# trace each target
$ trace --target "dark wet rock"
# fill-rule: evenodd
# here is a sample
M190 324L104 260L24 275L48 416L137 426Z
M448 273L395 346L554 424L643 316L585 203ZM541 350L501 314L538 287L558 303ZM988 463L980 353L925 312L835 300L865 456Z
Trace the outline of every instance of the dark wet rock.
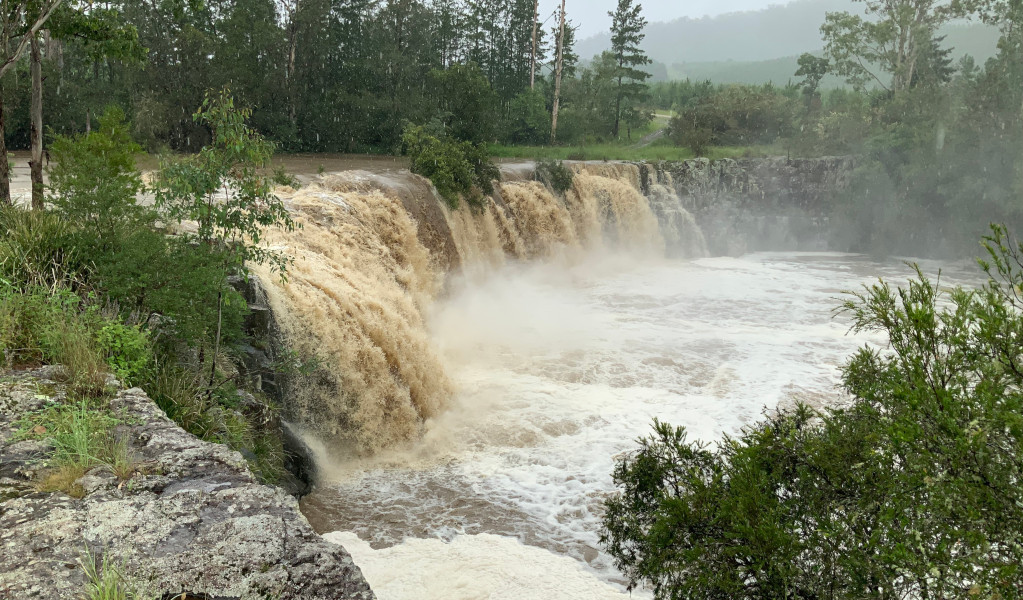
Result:
M836 196L848 186L856 161L851 157L796 158L772 157L762 158L707 160L703 158L674 162L640 163L643 192L649 195L651 186L659 184L673 188L683 207L693 215L703 232L712 255L733 255L762 250L829 250L830 219L835 207Z
M121 390L110 404L126 423L121 429L140 467L128 481L120 481L105 467L94 468L77 481L86 494L79 500L60 492L40 493L33 484L50 449L45 442L12 440L18 417L51 401L58 386L38 372L0 378L0 598L80 598L85 580L79 564L88 550L93 556L105 556L122 565L129 579L156 597L190 592L194 598L370 599L374 596L348 552L318 536L299 511L297 501L283 489L257 484L241 455L224 446L201 441L178 427L139 389Z

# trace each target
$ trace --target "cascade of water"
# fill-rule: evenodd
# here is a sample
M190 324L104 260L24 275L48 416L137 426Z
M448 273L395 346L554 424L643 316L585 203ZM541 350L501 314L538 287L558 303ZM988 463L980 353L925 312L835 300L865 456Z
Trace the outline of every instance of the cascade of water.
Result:
M697 258L709 256L709 252L704 234L693 215L683 207L682 203L675 191L670 174L663 174L667 181L650 184L648 198L651 208L657 216L665 241L668 257Z
M537 182L525 180L501 183L483 207L450 209L434 195L423 195L424 180L409 174L405 182L358 172L326 177L302 190L280 190L301 230L275 233L269 239L295 259L284 284L261 272L268 285L268 297L289 346L303 357L316 357L322 368L288 387L288 416L343 451L366 453L416 438L424 421L442 410L453 390L427 334L425 313L443 286L444 272L459 267L466 274L487 274L509 261L572 256L599 249L657 257L665 255L695 257L706 255L706 246L698 227L666 185L653 186L649 199L641 193L639 167L626 164L577 164L572 188L560 196Z
M438 412L453 391L427 336L423 312L439 291L442 279L426 247L417 238L416 225L399 200L377 190L345 192L343 183L328 178L284 198L300 228L292 233L274 232L268 240L294 258L285 284L256 267L267 287L268 298L289 346L302 357L316 357L323 366L288 389L288 415L317 434L359 452L370 451L416 437L423 421Z

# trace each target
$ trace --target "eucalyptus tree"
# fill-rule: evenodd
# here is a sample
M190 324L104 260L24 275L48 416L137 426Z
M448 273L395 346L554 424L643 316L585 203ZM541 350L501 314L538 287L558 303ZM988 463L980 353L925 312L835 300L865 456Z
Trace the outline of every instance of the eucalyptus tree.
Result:
M31 45L35 53L38 34L64 0L0 0L0 67L0 79L12 69L24 54ZM3 87L0 83L0 205L9 205L11 202L9 181L10 177L5 138L5 125L3 115Z
M286 33L279 23L282 15L274 0L231 0L223 6L222 18L217 27L219 41L217 51L211 61L211 66L219 75L218 85L228 85L246 105L254 108L251 125L258 131L274 131L279 142L288 146L293 146L294 130L291 126L288 86L288 41Z
M829 12L821 31L826 44L825 53L835 73L846 78L849 83L860 89L872 85L896 94L910 87L921 59L934 42L938 28L954 19L967 15L967 4L958 0L853 0L863 3L866 17L846 12Z
M169 146L175 149L197 149L207 140L208 132L193 121L191 112L204 101L205 91L218 86L219 74L210 68L210 57L216 55L220 47L217 29L219 4L198 0L122 0L120 7L125 20L136 27L141 45L149 50L145 68L128 68L123 71L121 84L129 90L128 99L136 134L151 149Z
M108 57L132 61L141 61L145 52L139 45L135 28L122 22L120 12L108 6L97 5L89 0L70 0L52 10L44 31L48 53L59 54L62 43L67 40L73 40L80 46L80 50L95 61ZM41 210L44 206L43 157L43 107L42 46L39 33L30 34L31 110L31 196L33 209ZM41 3L30 7L29 13L34 19L38 16L34 11L44 11L46 4Z

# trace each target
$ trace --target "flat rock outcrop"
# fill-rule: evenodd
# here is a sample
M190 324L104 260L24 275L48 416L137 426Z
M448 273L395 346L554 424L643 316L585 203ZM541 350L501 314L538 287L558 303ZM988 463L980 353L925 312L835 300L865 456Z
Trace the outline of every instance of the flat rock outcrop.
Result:
M296 500L281 489L256 483L241 455L225 446L200 441L173 423L140 389L120 390L110 402L121 423L115 433L128 441L142 469L123 482L106 469L98 466L77 481L85 495L79 500L61 492L40 493L34 483L50 449L46 441L14 441L15 423L25 413L42 408L61 394L46 369L0 377L0 599L44 598L49 599L81 598L86 579L80 563L89 554L121 565L128 579L155 597L185 591L208 594L211 598L348 599L368 600L375 597L348 552L318 536L301 513Z

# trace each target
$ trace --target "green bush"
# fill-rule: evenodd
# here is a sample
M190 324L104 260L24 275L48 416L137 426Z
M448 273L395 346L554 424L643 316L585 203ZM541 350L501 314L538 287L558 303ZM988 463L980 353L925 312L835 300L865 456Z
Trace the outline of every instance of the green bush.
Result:
M106 363L123 383L132 386L149 379L154 363L153 349L147 333L137 326L128 326L118 322L109 322L101 327L98 333L99 347L106 357Z
M431 180L438 192L452 208L457 208L462 197L473 207L482 206L483 196L493 193L493 181L500 179L500 172L490 159L489 153L485 145L458 141L450 137L438 137L428 132L425 127L409 124L403 134L403 146L411 161L410 170Z
M855 331L884 332L890 344L887 352L865 346L843 368L843 385L854 400L848 408L817 412L801 407L772 416L713 447L689 441L684 430L656 422L654 434L618 462L613 476L620 493L607 501L602 542L633 585L651 584L657 598L950 598L954 597L1019 598L1023 592L1023 510L1018 487L1023 473L1023 381L1018 340L1023 333L1023 303L1017 294L1023 283L1023 246L1011 241L1002 227L986 240L991 260L983 265L991 280L984 288L942 290L921 275L899 291L881 282L843 304Z
M97 336L101 328L111 323L102 317L95 302L87 302L68 289L30 288L22 293L10 286L0 286L0 324L4 325L0 333L0 357L6 367L58 364L63 366L62 373L75 393L90 396L98 396L104 394L107 366Z
M508 116L504 125L503 142L510 144L541 145L550 142L551 116L547 109L544 95L538 90L526 90L514 98L509 104L506 112Z
M689 146L696 154L704 154L708 144L742 146L773 143L780 138L790 135L794 130L799 103L793 98L780 92L771 86L752 86L730 85L719 88L715 93L697 98L693 104L678 106L675 114L669 122L668 133L670 139L678 146Z
M551 189L560 194L565 194L572 186L574 179L574 174L570 168L566 167L562 161L541 158L536 161L534 172L534 178L543 183Z
M72 136L56 136L49 149L55 162L48 168L52 193L49 200L71 223L80 228L80 235L86 235L112 242L125 222L135 222L145 218L147 213L135 200L144 187L141 175L135 163L135 155L142 150L129 135L130 126L124 121L124 113L118 107L109 107L99 120L99 128L89 133Z
M295 176L287 171L283 165L279 165L273 169L271 179L274 184L278 186L285 186L297 189L301 184Z

